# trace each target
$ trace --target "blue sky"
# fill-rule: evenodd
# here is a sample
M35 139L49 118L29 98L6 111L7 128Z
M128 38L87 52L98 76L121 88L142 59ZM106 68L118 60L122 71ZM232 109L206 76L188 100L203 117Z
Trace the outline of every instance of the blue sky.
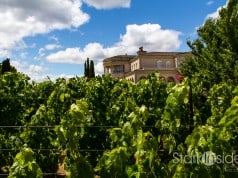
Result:
M0 0L0 60L7 58L11 58L11 64L15 66L18 70L27 74L34 80L42 80L48 76L53 79L59 77L83 76L83 63L87 57L94 60L96 73L100 75L103 71L102 62L104 58L120 54L135 54L139 47L143 46L146 51L190 51L185 42L188 38L192 39L196 39L196 29L203 24L208 17L212 17L216 18L218 15L218 9L226 4L226 0L155 0L30 0Z

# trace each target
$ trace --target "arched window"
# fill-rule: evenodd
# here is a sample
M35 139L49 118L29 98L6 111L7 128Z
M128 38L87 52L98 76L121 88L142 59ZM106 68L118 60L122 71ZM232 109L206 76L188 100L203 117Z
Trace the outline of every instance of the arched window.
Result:
M163 61L162 60L158 60L157 63L157 67L158 69L162 69L163 67Z
M170 60L166 61L166 68L172 68L172 64Z
M171 76L167 78L167 82L175 82L175 79Z
M141 76L139 79L139 80L146 79L146 77L145 76Z

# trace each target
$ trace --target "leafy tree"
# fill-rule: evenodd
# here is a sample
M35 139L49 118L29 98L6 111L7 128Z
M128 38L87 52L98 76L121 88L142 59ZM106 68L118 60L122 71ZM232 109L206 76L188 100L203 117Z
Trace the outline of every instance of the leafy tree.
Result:
M238 84L238 20L237 22L238 16L237 12L238 8L238 1L234 0L229 0L227 6L223 8L219 11L219 16L217 19L211 18L206 21L205 24L198 29L198 37L194 42L188 41L188 44L192 50L194 57L186 62L184 64L182 71L182 73L186 76L194 78L200 78L200 81L203 80L205 87L209 88L214 84L224 81L234 84Z
M191 111L193 111L194 119L195 123L200 124L204 124L209 117L211 117L214 107L211 102L208 98L213 92L210 92L214 85L214 84L223 85L227 84L231 88L237 85L238 81L238 45L237 41L238 37L238 16L237 12L238 8L238 1L234 0L229 0L226 6L219 11L219 15L217 19L212 18L208 19L198 30L198 38L194 41L188 41L188 44L192 51L193 56L186 60L182 65L181 71L184 76L189 78L190 92L192 94L190 100L191 107ZM203 95L204 91L208 92L207 94Z

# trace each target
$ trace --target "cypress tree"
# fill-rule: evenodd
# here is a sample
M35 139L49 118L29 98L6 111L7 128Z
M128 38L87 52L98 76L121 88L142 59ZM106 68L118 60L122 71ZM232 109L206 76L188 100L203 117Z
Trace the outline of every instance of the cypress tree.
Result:
M86 77L89 77L89 64L90 66L89 58L87 58L86 65L86 73L87 73Z
M93 60L90 60L89 73L89 78L94 78L95 77L94 64Z
M85 77L89 77L89 59L88 57L84 64L84 75Z
M84 67L84 77L87 77L88 76L87 71L87 64L85 60Z
M88 57L84 64L84 76L90 78L94 78L95 77L94 64L94 63L91 59L90 61Z
M11 71L10 60L8 57L7 59L2 62L2 69L1 73L4 74L6 72L10 72Z

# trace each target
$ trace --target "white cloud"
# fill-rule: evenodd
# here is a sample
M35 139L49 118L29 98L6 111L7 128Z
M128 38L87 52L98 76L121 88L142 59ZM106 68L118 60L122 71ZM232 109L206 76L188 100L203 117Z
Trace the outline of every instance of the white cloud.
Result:
M77 63L82 64L84 61L85 60L84 53L80 51L80 48L67 48L67 49L63 51L59 51L55 53L51 54L46 57L47 60L51 62L66 63Z
M68 48L63 51L59 51L55 53L49 55L45 58L50 62L63 63L74 63L83 64L86 59L89 58L95 61L95 60L99 60L103 59L106 55L105 53L106 51L101 44L97 43L90 43L83 48L85 49L81 49L77 47L75 48Z
M11 65L15 67L17 70L18 71L23 73L27 75L31 78L31 80L38 82L45 81L50 79L50 80L54 81L58 78L63 78L68 79L74 77L75 77L75 75L59 74L47 74L46 72L50 70L44 66L44 64L37 65L35 64L29 64L27 61L11 60ZM83 75L79 76L80 77Z
M168 29L161 29L161 26L158 24L147 24L139 25L133 24L135 25L128 25L126 28L126 34L125 34L121 36L121 40L116 46L122 47L126 49L127 49L126 53L132 53L136 51L134 50L137 50L139 46L144 46L146 50L153 51L173 51L179 48L179 47L181 43L179 40L179 36L181 33L177 31Z
M38 82L50 80L49 79L52 81L54 81L59 78L63 78L67 80L67 79L72 78L77 76L75 75L60 74L51 75L53 74L48 74L47 76L47 74L43 76L38 75L33 78L33 80ZM81 76L77 75L78 77L82 77L82 74Z
M38 65L32 65L34 64L30 65L28 69L30 73L39 73L43 71L44 71L43 67Z
M12 66L14 66L18 71L23 72L23 68L24 68L28 65L27 62L23 61L19 62L21 61L14 60L11 60L10 62Z
M40 48L38 52L39 56L40 57L35 57L36 60L38 60L42 57L45 56L45 49L44 48Z
M90 6L92 6L96 8L97 9L106 9L119 8L123 7L121 8L129 8L130 6L131 0L99 0L101 1L97 0L83 0L83 2L84 2Z
M213 4L215 2L211 0L206 3L208 6L209 6Z
M135 25L128 25L126 28L126 33L120 36L120 41L109 47L105 47L99 43L90 43L82 49L77 47L75 48L68 48L62 51L57 52L49 55L45 58L50 62L67 63L77 63L82 64L88 56L92 60L99 62L104 58L116 55L123 54L133 54L137 51L140 46L143 46L145 50L150 51L175 51L180 47L181 43L179 39L180 32L174 30L166 29L161 29L161 26L158 24L147 24L139 25L133 24Z
M56 49L61 48L61 45L55 44L47 44L46 46L45 44L45 49L48 50L52 50Z
M217 10L217 11L214 12L207 15L205 19L206 20L210 19L208 18L217 19L219 16L219 12L221 8L220 6Z
M18 71L28 75L29 76L34 79L34 78L38 78L38 76L42 76L42 73L48 70L49 69L45 68L43 64L39 65L34 64L30 64L26 61L12 60L11 63L11 65L15 67L17 70Z
M225 5L218 7L216 11L207 15L205 19L205 21L210 18L216 19L219 18L219 11L223 8L227 7L229 1L227 1Z
M94 66L95 72L96 75L100 75L104 73L104 71L103 62L99 62Z
M196 37L197 39L197 33L198 29L202 27L205 23L207 20L211 18L212 19L218 19L219 17L219 11L223 8L227 6L227 1L226 4L223 6L218 7L216 11L209 14L205 17L203 24L199 25L201 26L196 26L195 29L194 33L192 34L191 35Z
M34 58L37 59L38 59L38 60L42 57L46 55L45 52L45 51L49 51L61 48L62 46L58 44L49 44L45 45L42 49L41 47L38 52L39 56L39 57Z
M20 55L19 55L21 59L23 59L27 57L28 53L26 52L21 52Z
M0 19L1 23L0 28L0 57L6 57L5 55L10 53L11 49L15 48L22 42L23 38L29 36L33 36L37 34L43 34L58 29L58 30L65 29L76 28L87 22L89 20L89 16L81 11L81 1L77 0L50 0L52 1L44 0L35 0L31 1L27 0L13 0L1 2L0 11Z
M53 35L49 37L50 40L54 40L56 42L60 41L59 40L56 36Z

